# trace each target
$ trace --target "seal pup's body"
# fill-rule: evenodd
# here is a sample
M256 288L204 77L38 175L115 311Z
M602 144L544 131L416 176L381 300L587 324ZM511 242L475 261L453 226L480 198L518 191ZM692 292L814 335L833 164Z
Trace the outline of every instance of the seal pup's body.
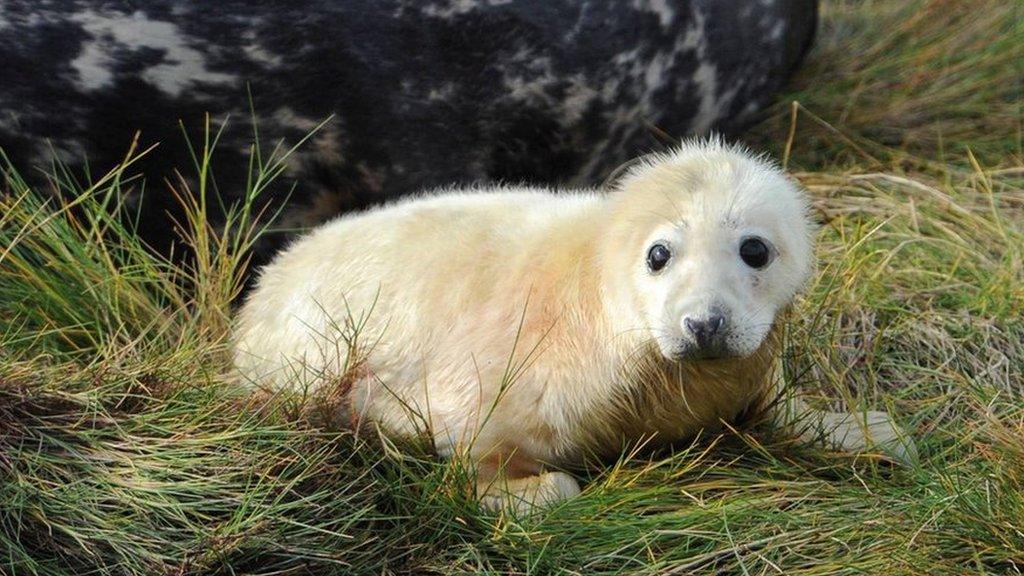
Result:
M576 494L578 485L567 473L545 471L546 467L578 464L589 453L614 454L626 443L650 436L668 441L695 435L758 405L773 392L778 355L777 319L812 272L812 230L804 197L775 167L737 149L713 142L687 144L674 153L640 162L612 192L560 192L523 188L453 191L340 218L296 242L262 271L258 284L240 312L236 332L236 364L246 381L272 388L343 386L352 422L371 420L393 434L431 433L441 455L471 458L478 466L485 500L495 505L511 493L517 505L553 501ZM865 438L848 419L818 419L843 428L839 444L863 448Z

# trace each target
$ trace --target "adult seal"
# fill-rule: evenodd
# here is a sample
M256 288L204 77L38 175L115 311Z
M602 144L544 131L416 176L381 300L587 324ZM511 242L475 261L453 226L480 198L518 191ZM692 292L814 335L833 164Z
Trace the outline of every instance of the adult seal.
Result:
M216 190L228 205L244 193L252 133L249 92L253 98L264 153L280 139L295 143L331 114L334 118L291 158L288 174L262 195L263 202L290 200L279 222L281 229L305 228L350 210L449 183L504 182L582 186L598 184L620 163L688 135L714 130L733 134L755 120L799 63L812 39L816 17L816 0L766 0L731 2L704 0L640 0L629 2L466 0L301 0L287 3L220 0L216 2L65 0L6 0L0 4L0 51L3 55L0 89L0 147L23 173L38 183L40 175L32 166L49 167L53 152L81 175L85 158L94 176L105 172L123 158L137 130L143 147L159 141L160 146L134 167L148 178L146 187L134 185L128 211L139 212L140 232L151 245L166 249L173 236L168 216L181 212L164 179L177 184L176 167L187 177L195 172L178 123L180 118L194 144L201 142L205 113L232 119L220 138L214 163ZM265 236L259 255L270 255L286 234Z

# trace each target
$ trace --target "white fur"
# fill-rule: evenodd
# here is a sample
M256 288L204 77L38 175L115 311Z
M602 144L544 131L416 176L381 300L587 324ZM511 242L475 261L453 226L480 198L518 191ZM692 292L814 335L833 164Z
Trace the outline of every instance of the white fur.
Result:
M714 304L723 309L730 321L728 340L729 348L741 357L751 354L761 345L779 310L787 306L808 278L812 268L812 231L806 199L779 170L762 158L754 158L740 150L715 144L706 147L688 146L673 154L649 156L632 170L621 185L626 190L640 188L662 202L650 207L662 216L651 223L654 227L640 227L636 233L646 232L645 247L659 240L672 248L673 258L665 271L651 275L642 259L630 269L632 282L619 299L628 301L635 294L642 294L644 324L655 331L654 335L664 355L671 358L681 341L691 339L682 322L686 317L703 317ZM764 270L751 269L737 256L740 242L751 235L763 238L771 244L777 254Z
M245 381L270 389L343 386L355 422L375 421L394 434L431 433L440 453L471 458L482 469L484 499L513 494L520 509L570 496L579 489L569 475L544 471L545 466L577 464L588 451L615 452L617 443L653 433L669 441L727 421L762 397L772 385L770 365L754 363L774 324L812 272L812 231L803 194L774 165L743 150L712 141L687 143L671 153L641 160L610 192L510 188L451 190L336 219L294 243L264 270L238 317L236 364ZM728 317L727 359L680 364L678 349L689 337L683 319L704 314L715 303ZM753 270L738 258L739 242L753 234L774 245L774 260L763 270ZM654 240L670 243L674 257L662 272L653 275L645 264L648 249ZM640 391L651 369L664 389ZM654 405L637 409L637 396Z

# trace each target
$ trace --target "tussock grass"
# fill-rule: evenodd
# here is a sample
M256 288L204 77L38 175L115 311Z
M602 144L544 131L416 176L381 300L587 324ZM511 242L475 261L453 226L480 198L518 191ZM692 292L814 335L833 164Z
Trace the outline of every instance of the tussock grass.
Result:
M790 102L800 103L795 161L802 166L835 168L840 166L887 167L895 157L918 169L924 163L942 167L962 162L968 149L989 165L1001 164L1010 156L1021 158L1022 111L1021 96L1024 91L1024 7L1012 0L980 0L972 3L953 0L827 0L821 3L821 24L811 58L796 77L792 89L762 131L766 143L781 144L793 118Z
M189 216L177 226L197 256L180 266L154 256L139 244L117 200L133 185L130 154L123 167L82 186L57 169L57 185L79 191L65 204L24 185L8 165L0 205L0 574L315 574L386 573L885 574L1017 574L1024 570L1024 166L1019 69L1024 41L1020 7L1011 2L960 3L940 0L851 2L828 0L818 47L795 90L753 136L780 154L811 193L821 217L819 274L794 314L787 367L795 381L835 408L887 407L919 442L920 466L894 469L873 458L830 454L754 428L696 439L667 454L639 455L585 471L583 496L530 519L482 512L469 497L469 476L459 465L438 461L423 444L396 445L369 432L358 437L301 413L282 399L252 400L227 383L226 327L248 245L260 230L251 200L281 169L288 150L253 155L249 199L233 209L226 230L207 227L203 191L216 134L195 148L195 177L174 183Z

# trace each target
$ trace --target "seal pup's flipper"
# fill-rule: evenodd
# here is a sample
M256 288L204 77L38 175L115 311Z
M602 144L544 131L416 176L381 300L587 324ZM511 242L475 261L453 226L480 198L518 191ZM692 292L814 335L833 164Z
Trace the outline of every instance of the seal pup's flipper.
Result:
M850 453L877 451L888 460L907 466L914 466L918 461L918 453L914 442L887 413L879 411L866 411L853 413L833 412L814 409L806 404L799 392L785 385L781 360L776 363L773 372L773 382L769 399L772 403L769 407L772 423L781 429L791 431L804 441L810 443L823 441L833 448Z

